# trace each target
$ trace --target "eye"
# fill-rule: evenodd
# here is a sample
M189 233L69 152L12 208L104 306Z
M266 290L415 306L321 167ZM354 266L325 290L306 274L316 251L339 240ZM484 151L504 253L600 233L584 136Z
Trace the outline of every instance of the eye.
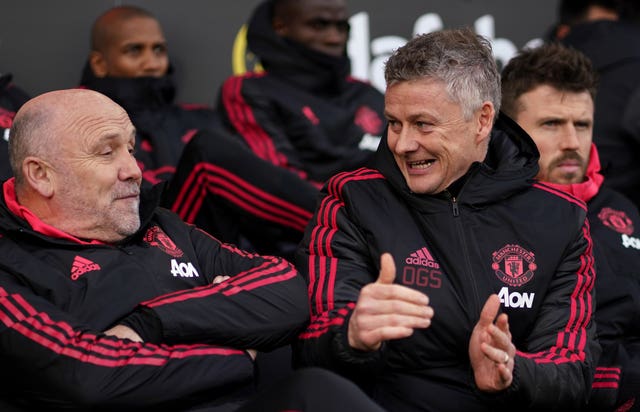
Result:
M130 45L125 48L125 54L132 56L136 56L140 54L142 51L142 46L140 45Z
M560 125L561 124L560 120L554 119L552 120L548 120L543 122L542 125L548 127L556 127Z
M591 123L587 122L577 122L574 124L576 129L583 130L589 130L591 127Z
M167 46L163 44L159 44L161 45L155 45L153 48L153 50L154 54L159 55L163 55L167 53Z

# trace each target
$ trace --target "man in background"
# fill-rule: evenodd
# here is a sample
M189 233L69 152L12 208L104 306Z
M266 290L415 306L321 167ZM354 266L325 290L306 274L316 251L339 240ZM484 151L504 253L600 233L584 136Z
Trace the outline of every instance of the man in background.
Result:
M503 111L517 121L534 140L540 153L538 178L552 187L573 195L587 204L595 260L597 267L595 316L599 340L603 351L598 363L589 404L589 410L598 411L625 410L640 410L640 322L640 215L636 206L624 196L608 187L601 173L598 151L593 141L594 123L594 102L597 88L596 75L588 58L579 51L555 44L523 51L509 62L502 72Z
M91 36L91 51L80 82L81 86L103 93L123 107L129 115L137 131L136 157L143 172L143 179L151 184L170 179L184 147L198 130L219 127L218 119L211 108L195 105L180 105L175 103L176 87L172 76L173 68L170 63L167 42L159 22L150 12L135 6L120 6L108 10L97 18L92 27Z

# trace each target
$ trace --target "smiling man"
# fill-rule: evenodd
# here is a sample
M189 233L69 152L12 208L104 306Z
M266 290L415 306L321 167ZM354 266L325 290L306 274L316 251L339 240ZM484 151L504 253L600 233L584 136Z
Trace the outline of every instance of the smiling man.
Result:
M621 194L606 186L606 179L601 175L598 151L593 143L594 103L596 96L596 77L590 61L581 52L558 45L546 45L536 49L523 51L509 62L502 74L503 110L521 125L534 140L540 152L540 169L537 178L579 198L587 204L595 258L597 266L596 295L597 300L595 317L598 328L598 337L603 349L592 390L589 410L602 411L620 408L626 410L640 410L640 349L636 343L640 337L640 267L640 216L634 204Z
M255 350L271 350L289 342L306 323L308 315L304 281L290 264L281 259L246 253L186 224L169 211L157 207L160 189L141 190L142 174L133 155L136 131L126 112L106 96L90 90L76 89L47 92L25 103L16 115L8 145L14 177L3 183L0 199L0 349L3 361L1 398L31 410L140 408L145 406L166 410L185 410L196 404L212 402L229 408L238 406L252 393Z
M511 119L500 117L493 123L500 106L500 78L488 41L467 29L442 31L418 36L396 51L386 63L385 114L389 125L374 159L374 169L365 168L335 176L324 187L321 201L298 251L298 267L308 281L311 324L299 337L296 350L297 365L318 365L338 371L368 389L375 400L388 410L415 411L577 410L585 404L594 366L593 351L596 347L591 300L595 276L585 206L553 189L533 182L538 172L538 153L532 140Z

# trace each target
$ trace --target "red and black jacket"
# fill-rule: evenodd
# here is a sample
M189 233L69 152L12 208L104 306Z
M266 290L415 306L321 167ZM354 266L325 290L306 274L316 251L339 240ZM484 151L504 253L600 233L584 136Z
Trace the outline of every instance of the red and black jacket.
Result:
M600 163L596 146L592 145L591 153L585 181L577 184L553 186L577 197L587 203L597 271L596 286L596 312L597 334L602 348L592 388L591 410L611 410L613 406L627 401L625 387L628 374L637 374L640 367L640 215L636 206L622 194L606 186L606 181L600 173Z
M218 241L199 229L185 224L171 212L155 207L155 199L144 199L141 204L142 227L137 233L117 244L83 241L48 226L16 204L12 178L5 183L0 210L0 337L0 396L17 404L39 410L60 408L91 409L135 408L168 406L185 409L191 401L214 400L221 404L239 390L251 386L254 372L253 363L244 349L270 350L287 343L306 323L308 315L304 281L290 264L278 258L253 255ZM119 323L131 325L143 336L144 344L105 336L101 332ZM215 285L211 283L216 275L232 276L229 280Z
M410 191L384 139L377 153L375 168L336 175L323 189L324 196L308 227L299 252L298 267L308 281L312 323L297 341L297 365L319 365L334 369L361 384L384 408L403 411L446 410L484 411L506 409L573 410L585 405L594 370L595 326L591 316L594 309L592 290L595 279L591 241L584 202L534 180L538 170L538 152L529 136L509 118L499 118L494 129L485 161L473 165L457 184L456 194L447 190L435 195L417 195ZM409 338L385 342L380 352L366 353L350 350L347 339L347 325L361 288L378 278L380 254L390 251L397 267L396 282L426 293L435 312L430 328L415 331ZM510 330L517 350L512 384L506 391L489 397L476 389L468 355L468 341L487 297L494 292L501 297L503 311L509 315Z
M280 254L283 249L267 250L282 239L293 245L297 244L314 209L320 186L335 173L362 167L372 158L384 128L384 99L382 93L369 84L349 77L349 58L325 55L283 38L274 32L271 22L271 1L266 1L258 6L249 23L247 38L249 48L259 59L265 70L261 73L248 73L228 78L221 87L217 108L228 133L227 137L207 133L195 137L193 143L186 148L183 159L170 188L169 205L186 221L193 222L226 241L236 241L216 216L227 215L241 226L238 230L260 250ZM224 209L211 212L216 207Z

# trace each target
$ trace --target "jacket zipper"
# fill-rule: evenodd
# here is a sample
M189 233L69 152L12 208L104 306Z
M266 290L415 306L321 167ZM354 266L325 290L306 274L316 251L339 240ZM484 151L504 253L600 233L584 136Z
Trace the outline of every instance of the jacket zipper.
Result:
M462 256L464 256L465 268L465 274L468 279L472 289L476 312L475 314L471 314L472 325L475 325L473 315L477 318L480 314L481 310L481 304L479 296L477 284L476 285L477 280L473 276L473 272L471 263L469 257L468 249L463 225L460 219L454 219L454 222L458 236L460 240ZM456 218L460 216L459 204L457 198L447 191L447 195L451 202L453 218Z

